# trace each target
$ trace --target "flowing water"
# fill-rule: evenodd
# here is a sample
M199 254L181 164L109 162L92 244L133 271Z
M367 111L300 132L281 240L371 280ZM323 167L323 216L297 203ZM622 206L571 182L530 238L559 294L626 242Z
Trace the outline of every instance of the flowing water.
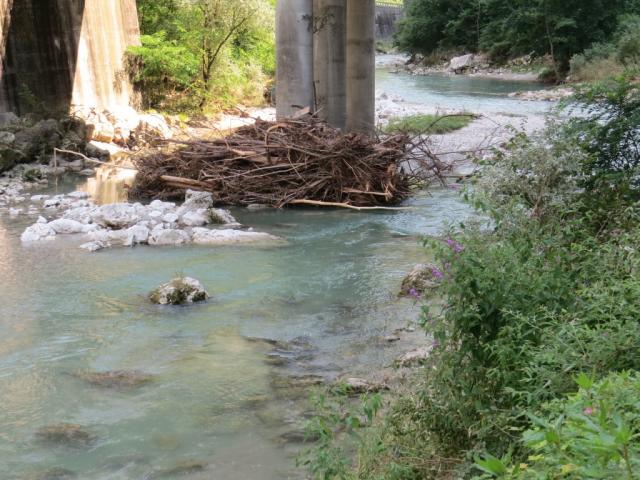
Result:
M23 215L14 220L0 213L0 479L45 479L69 469L83 480L175 478L265 480L303 477L293 466L297 447L289 443L302 429L308 391L295 388L291 379L317 375L330 382L342 374L365 375L389 365L398 354L428 340L419 331L391 345L380 339L417 318L419 308L411 300L399 300L396 296L401 280L411 267L425 259L419 240L425 235L441 233L446 226L473 215L452 190L445 189L419 195L407 203L409 210L375 213L315 210L251 211L236 208L233 212L240 222L285 238L287 244L274 247L200 247L115 249L89 254L76 248L81 239L64 238L29 246L20 245L19 235L34 219ZM213 296L207 303L189 307L155 307L144 298L151 289L179 273L199 278ZM39 428L64 423L82 425L93 441L74 446L44 442L36 434ZM87 372L136 371L151 375L151 381L134 388L107 388L87 382ZM254 338L295 342L275 356L274 345ZM72 182L55 187L60 191L71 191L79 186ZM434 92L415 92L415 101Z

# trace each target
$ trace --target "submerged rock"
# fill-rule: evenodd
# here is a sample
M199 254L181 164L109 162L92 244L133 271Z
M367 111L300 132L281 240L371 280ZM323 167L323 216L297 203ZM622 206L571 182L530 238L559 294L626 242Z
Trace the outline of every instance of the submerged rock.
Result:
M204 472L208 465L207 463L194 460L185 460L178 463L173 467L163 470L156 471L151 477L157 479L168 478L173 478L179 476L184 476L202 472Z
M150 295L150 299L153 303L161 305L177 305L190 304L207 300L209 296L200 282L190 277L181 277L174 279L170 282L160 286Z
M96 440L96 436L86 430L81 425L64 423L54 425L46 426L39 429L36 434L36 438L40 441L44 443L56 444L73 447L90 447Z
M70 470L60 467L53 467L45 470L39 471L27 477L28 480L71 480L77 478L77 474Z
M138 371L130 371L121 370L117 371L95 372L82 372L77 375L90 384L98 387L119 389L134 388L148 383L152 380L152 376Z

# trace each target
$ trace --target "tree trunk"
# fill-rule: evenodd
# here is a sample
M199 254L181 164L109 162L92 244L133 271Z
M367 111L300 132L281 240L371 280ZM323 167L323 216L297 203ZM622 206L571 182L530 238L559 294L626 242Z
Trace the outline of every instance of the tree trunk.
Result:
M313 110L314 101L313 88L313 0L277 0L276 46L277 54L276 94L277 112L278 119L289 117L299 109L307 107Z
M334 127L344 130L346 126L346 0L315 0L314 5L315 26L314 49L315 92L318 115Z
M375 0L348 0L347 5L347 130L352 132L373 133L375 126Z

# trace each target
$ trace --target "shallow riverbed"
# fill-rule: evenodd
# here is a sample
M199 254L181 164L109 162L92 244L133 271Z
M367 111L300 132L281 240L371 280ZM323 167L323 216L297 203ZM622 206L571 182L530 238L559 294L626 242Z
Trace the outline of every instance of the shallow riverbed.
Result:
M389 343L383 338L418 318L419 308L414 302L396 298L401 280L414 265L425 260L420 239L474 215L453 190L443 189L417 195L403 211L374 213L316 210L232 210L239 222L285 238L285 245L265 247L146 247L107 250L92 254L76 249L83 240L69 237L27 246L20 243L20 232L36 218L23 214L10 219L6 208L0 208L0 423L0 479L43 479L68 470L84 480L177 479L229 479L258 480L301 478L293 463L306 409L307 389L296 388L296 382L333 381L342 375L367 376L391 364L399 354L428 341L424 333L403 333L399 342ZM145 294L177 273L197 277L214 297L205 304L182 308L151 306ZM81 425L94 441L80 447L44 442L36 434L39 428L64 423ZM151 375L151 381L133 388L109 388L87 382L87 372L136 371ZM390 79L379 73L385 89L398 88L401 95L421 104L434 94L453 109L461 97L431 90L426 95L397 75ZM477 93L483 86L472 82L463 97L489 103L517 101ZM73 181L59 184L58 193L73 191L78 185ZM277 346L254 338L294 343Z

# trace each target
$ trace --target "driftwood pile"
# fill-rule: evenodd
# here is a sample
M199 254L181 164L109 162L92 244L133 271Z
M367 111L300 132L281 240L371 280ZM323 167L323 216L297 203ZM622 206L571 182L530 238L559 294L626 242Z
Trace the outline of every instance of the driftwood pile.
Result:
M182 197L186 188L213 192L216 203L223 205L239 205L262 204L278 207L300 204L335 206L352 208L381 207L397 205L409 196L413 186L427 178L440 175L437 159L420 154L420 146L413 144L407 135L398 135L377 139L358 134L345 134L312 117L274 123L258 120L254 125L242 127L227 137L213 140L177 142L179 147L167 152L159 151L145 157L137 159L135 163L139 173L131 194L136 197L171 198ZM415 169L418 157L421 166ZM420 170L420 175L410 170Z

